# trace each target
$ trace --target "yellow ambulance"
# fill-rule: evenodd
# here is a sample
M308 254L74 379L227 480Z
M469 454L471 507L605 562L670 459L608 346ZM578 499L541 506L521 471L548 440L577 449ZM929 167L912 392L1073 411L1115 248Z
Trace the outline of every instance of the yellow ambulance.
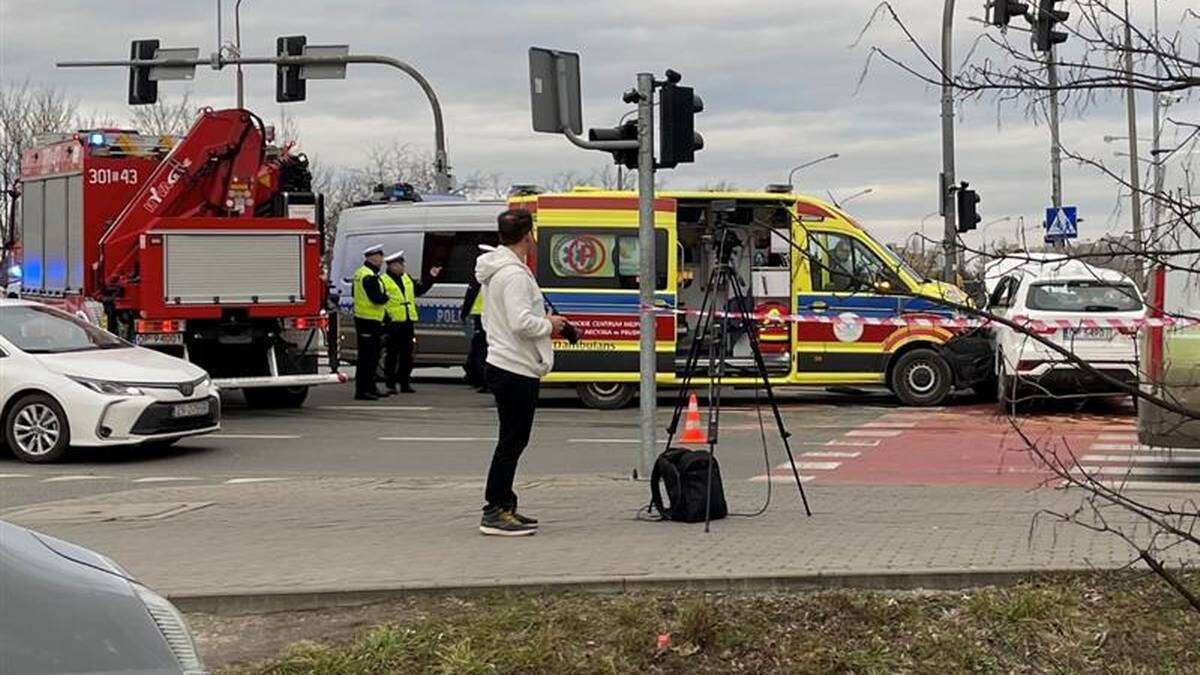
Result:
M947 303L968 304L968 296L955 286L926 278L878 241L841 209L808 196L762 192L666 192L656 194L655 213L657 381L666 386L681 383L718 247L711 245L716 232L736 243L729 262L747 296L740 304L730 292L712 300L718 310L755 312L757 335L773 385L884 385L908 405L938 405L962 381L944 347L966 323ZM624 406L635 396L639 377L638 202L636 193L580 188L568 193L527 194L510 197L509 206L533 212L538 244L530 263L548 300L585 333L577 344L555 338L555 369L544 381L574 385L587 406L606 409ZM744 330L726 335L723 384L754 385L757 375L749 336ZM700 348L700 373L707 372L707 348Z

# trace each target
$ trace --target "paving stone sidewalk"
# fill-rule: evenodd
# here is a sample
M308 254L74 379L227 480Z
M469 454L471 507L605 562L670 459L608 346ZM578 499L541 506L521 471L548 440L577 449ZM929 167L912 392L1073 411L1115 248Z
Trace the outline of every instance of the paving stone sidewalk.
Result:
M698 525L638 521L634 514L648 500L646 484L602 477L558 477L519 484L523 510L542 518L541 532L535 537L512 539L485 537L476 531L481 483L461 480L300 479L282 483L144 488L2 512L0 517L93 548L114 558L145 582L174 598L540 584L764 580L836 575L940 574L1117 567L1128 563L1132 552L1116 538L1032 517L1040 509L1073 507L1080 496L1059 491L994 488L807 486L813 517L804 517L794 485L774 485L771 508L759 518L732 517L714 523L709 534ZM732 510L752 511L762 504L766 486L739 482L726 488Z

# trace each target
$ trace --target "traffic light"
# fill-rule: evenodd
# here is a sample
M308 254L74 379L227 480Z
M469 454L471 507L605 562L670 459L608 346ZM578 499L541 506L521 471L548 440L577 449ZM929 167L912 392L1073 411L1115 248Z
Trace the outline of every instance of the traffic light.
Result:
M693 88L679 85L676 81L669 81L661 86L659 95L660 119L659 132L660 140L659 157L657 166L663 168L673 168L682 163L690 163L695 161L695 151L703 148L703 137L694 130L694 114L704 111L702 100L694 94Z
M612 128L590 129L588 133L589 141L605 141L638 140L638 123L632 120ZM638 155L639 151L637 147L610 151L614 158L614 163L624 165L627 169L637 170L639 165Z
M302 65L277 65L276 76L276 99L279 103L302 101L306 99L306 81L301 76ZM306 42L306 36L299 36L277 37L277 56L302 56Z
M960 234L976 229L981 220L978 210L980 199L976 191L968 189L969 184L963 181L956 191L957 229Z
M151 66L131 66L129 74L128 103L132 105L139 105L152 104L157 101L158 83L150 78ZM160 40L154 39L152 40L134 40L131 44L130 60L153 60L160 45Z
M1050 51L1053 45L1060 44L1067 40L1069 34L1053 29L1057 24L1067 20L1069 16L1068 12L1055 9L1055 4L1061 0L1038 0L1038 6L1036 14L1033 18L1033 28L1035 44L1038 50L1044 52Z
M1023 17L1029 8L1028 4L1011 0L993 0L992 7L992 24L999 27L1006 27L1013 17Z

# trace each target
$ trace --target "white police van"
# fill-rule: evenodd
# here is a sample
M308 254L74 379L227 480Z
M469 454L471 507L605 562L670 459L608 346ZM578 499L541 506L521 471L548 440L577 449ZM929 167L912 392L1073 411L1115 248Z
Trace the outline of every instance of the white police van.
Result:
M481 245L498 245L496 218L507 207L504 201L469 201L441 196L429 196L420 201L404 200L358 205L343 210L339 215L329 274L331 293L338 305L339 357L345 361L356 361L356 338L353 321L352 276L362 262L362 249L379 243L388 254L400 250L405 252L407 273L416 281L428 277L431 267L442 267L441 273L432 288L417 300L419 319L416 329L417 343L414 362L418 366L457 366L463 364L469 347L469 329L460 319L462 303Z

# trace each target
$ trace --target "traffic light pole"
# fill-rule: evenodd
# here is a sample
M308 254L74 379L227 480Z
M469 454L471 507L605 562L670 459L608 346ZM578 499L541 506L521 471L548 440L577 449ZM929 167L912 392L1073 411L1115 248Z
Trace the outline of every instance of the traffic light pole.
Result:
M638 134L639 264L640 335L639 356L640 385L639 392L640 414L640 476L648 480L655 455L656 441L655 421L657 400L656 379L657 365L656 346L657 318L655 312L655 298L656 274L654 187L655 172L654 145L654 109L653 105L654 79L651 73L638 73L637 78L638 112Z
M432 108L435 136L435 188L438 193L447 194L453 184L447 155L443 117L440 103L432 86L421 73L409 64L394 58L380 55L299 56L255 57L226 58L215 52L210 59L119 60L107 61L73 61L57 62L57 67L69 68L90 67L191 67L209 65L216 71L227 65L325 65L370 64L386 65L401 71L410 76L424 92Z
M943 245L944 253L943 276L946 281L954 282L957 268L957 237L956 208L952 188L955 184L955 156L954 111L952 72L952 28L955 0L945 0L943 15L943 23L941 47L942 90L941 95L942 149L943 168L939 183L941 211L944 219L944 236Z
M1056 48L1052 46L1046 53L1047 81L1049 89L1049 108L1048 115L1051 138L1051 155L1052 205L1057 211L1062 205L1061 148L1059 126L1059 113L1058 82L1056 62ZM1056 248L1066 248L1066 240L1059 239L1052 245Z
M1048 113L1051 138L1051 167L1052 189L1052 204L1056 209L1062 207L1061 156L1061 150L1059 130L1059 113L1058 84L1056 61L1056 49L1052 47L1047 53L1047 75L1049 90L1049 109Z

